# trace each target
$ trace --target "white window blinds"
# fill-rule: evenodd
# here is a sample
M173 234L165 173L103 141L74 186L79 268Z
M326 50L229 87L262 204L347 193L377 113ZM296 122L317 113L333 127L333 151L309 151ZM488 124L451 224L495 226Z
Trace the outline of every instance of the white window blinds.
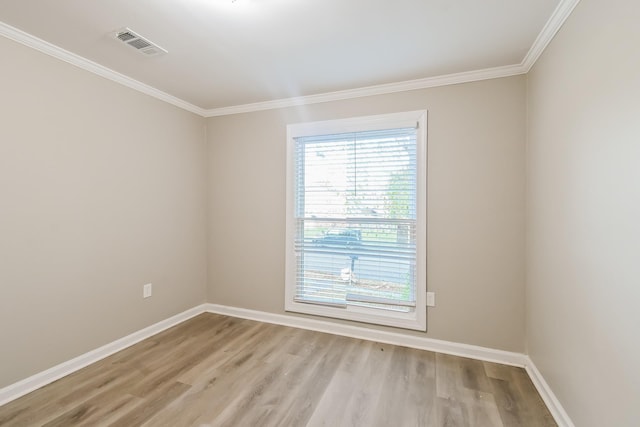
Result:
M417 181L417 126L378 130L295 137L294 171L295 267L295 288L293 297L296 302L346 308L350 306L393 312L410 312L415 310L416 303Z

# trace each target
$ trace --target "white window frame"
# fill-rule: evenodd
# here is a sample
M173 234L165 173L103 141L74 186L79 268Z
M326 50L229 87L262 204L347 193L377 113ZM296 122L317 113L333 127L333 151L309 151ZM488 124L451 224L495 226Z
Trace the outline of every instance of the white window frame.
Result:
M324 121L291 124L287 125L287 164L286 187L286 254L285 277L285 311L294 312L416 330L426 331L427 245L427 110L406 112ZM412 312L406 313L378 310L362 307L348 306L344 308L303 303L294 301L296 281L296 257L294 245L296 234L295 205L295 138L314 135L322 135L411 127L418 125L416 138L417 144L417 197L416 286L416 307Z

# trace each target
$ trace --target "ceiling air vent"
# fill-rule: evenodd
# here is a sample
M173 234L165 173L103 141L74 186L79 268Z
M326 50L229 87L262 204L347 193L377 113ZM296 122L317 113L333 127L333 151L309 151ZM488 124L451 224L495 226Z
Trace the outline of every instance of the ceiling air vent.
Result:
M166 50L144 38L128 28L124 28L113 33L114 37L131 47L148 56L156 56L168 53Z

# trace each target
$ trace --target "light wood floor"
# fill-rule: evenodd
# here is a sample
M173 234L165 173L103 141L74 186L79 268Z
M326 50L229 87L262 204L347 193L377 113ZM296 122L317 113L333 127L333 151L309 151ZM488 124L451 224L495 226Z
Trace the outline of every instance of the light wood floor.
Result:
M0 426L141 426L367 426L556 426L551 416L523 369L390 345L210 314L203 314L172 328L10 403L0 407Z

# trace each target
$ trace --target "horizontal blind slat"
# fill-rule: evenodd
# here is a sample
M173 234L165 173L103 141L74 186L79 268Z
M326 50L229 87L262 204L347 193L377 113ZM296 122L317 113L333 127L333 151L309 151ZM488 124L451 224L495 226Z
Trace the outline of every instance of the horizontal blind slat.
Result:
M416 186L417 168L415 127L329 135L319 135L296 138L295 180L296 184L296 239L294 243L297 270L295 300L306 303L344 307L350 304L402 311L415 306L416 244Z

